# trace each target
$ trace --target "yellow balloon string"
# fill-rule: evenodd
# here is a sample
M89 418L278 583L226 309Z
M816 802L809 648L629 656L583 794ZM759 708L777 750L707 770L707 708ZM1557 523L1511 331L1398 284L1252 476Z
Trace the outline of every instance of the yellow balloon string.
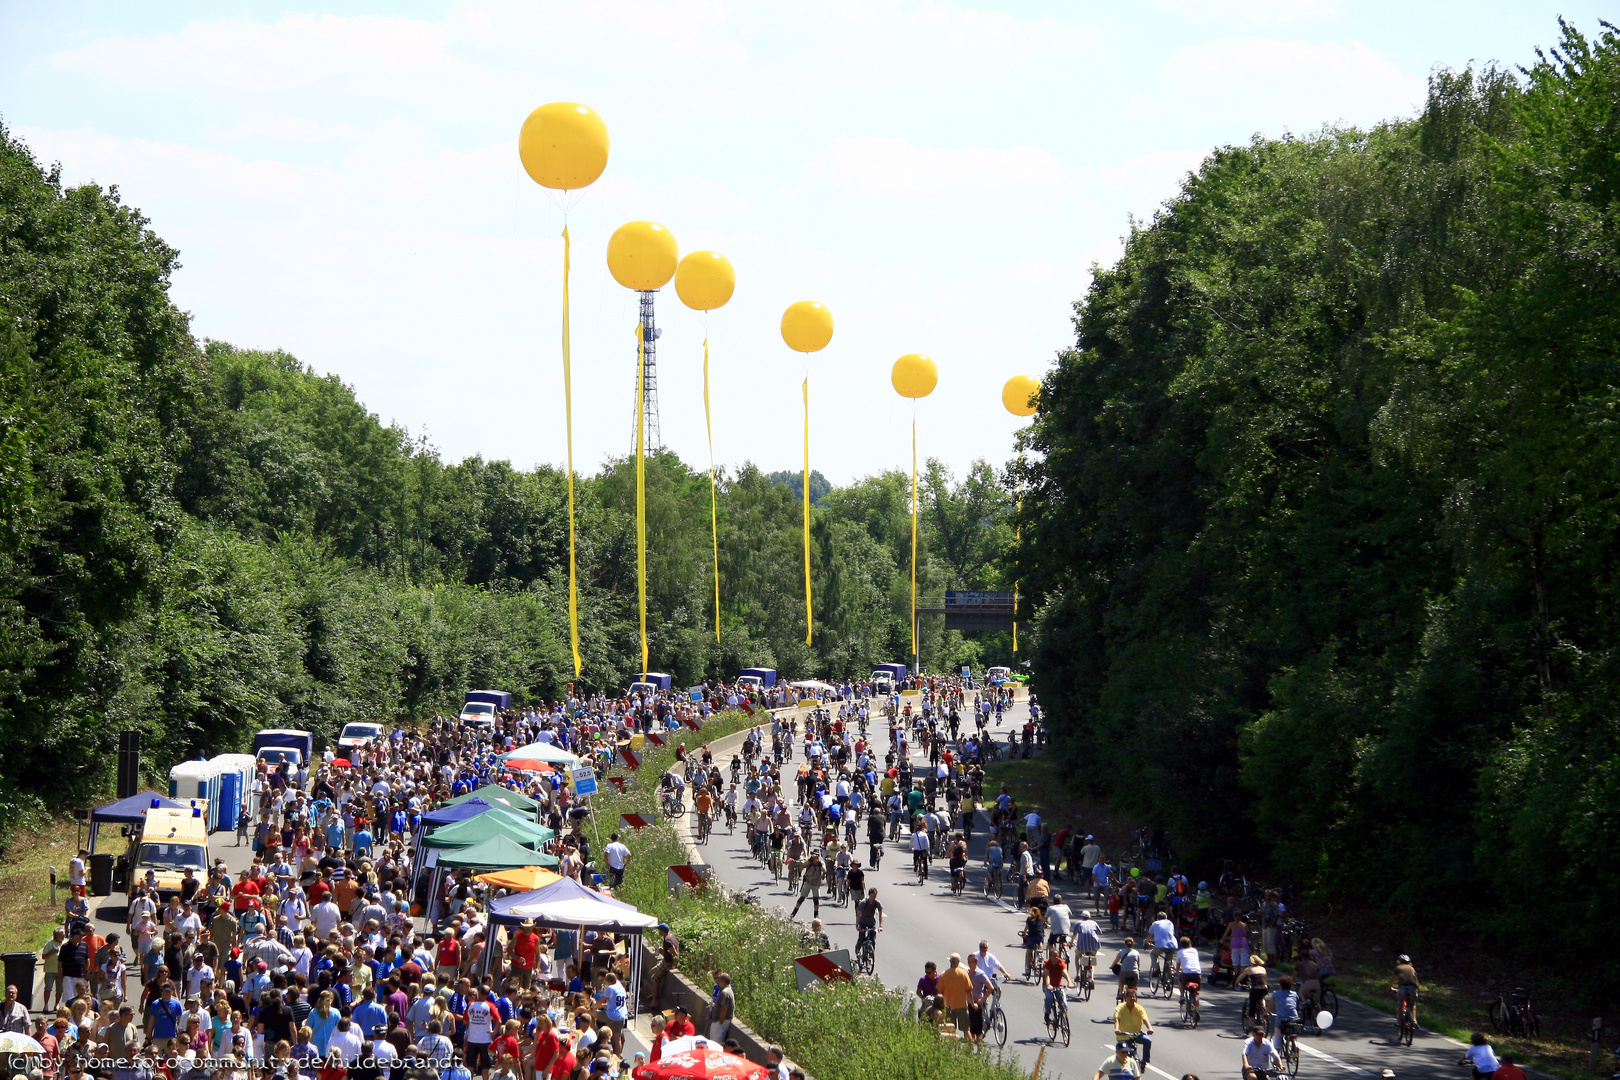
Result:
M711 498L711 526L714 561L715 633L717 644L721 642L720 589L720 569L718 553L716 477L714 463L711 408L710 403L709 348L707 336L704 340L704 364L703 369L705 414L710 456Z
M569 537L569 593L568 606L570 625L570 639L576 678L580 677L582 669L579 640L575 527L575 500L572 452L571 383L569 287L571 243L566 223L561 237L565 240L564 257L562 335L563 370L565 386L565 407L568 474L567 478Z
M809 457L810 437L808 395L808 379L806 375L802 388L804 407L804 432L803 436L804 450L802 495L804 572L806 607L806 644L811 645L813 627L810 540L810 470Z
M913 655L920 674L920 655L918 649L917 620L917 548L918 514L917 451L915 406L915 400L913 406L914 411L912 431L911 523L912 527L911 546L911 614Z
M644 325L638 321L636 331L638 345L636 460L636 518L638 591L642 673L649 671L649 653L647 627L646 527L645 508L645 398Z
M1015 655L1018 650L1017 623L1016 619L1019 593L1017 571L1021 555L1021 476L1023 460L1023 453L1020 449L1020 469L1017 492L1017 510L1015 518L1015 561L1014 600L1014 619L1012 625L1012 651Z

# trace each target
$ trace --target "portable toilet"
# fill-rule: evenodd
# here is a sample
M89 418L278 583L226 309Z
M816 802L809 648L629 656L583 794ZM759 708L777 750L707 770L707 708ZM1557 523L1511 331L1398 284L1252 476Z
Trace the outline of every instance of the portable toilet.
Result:
M210 759L208 763L217 767L220 774L220 807L218 817L218 828L227 831L234 830L241 810L245 808L252 812L250 804L253 777L256 766L256 758L249 754L226 754Z
M199 759L184 762L172 768L170 774L170 797L177 800L195 800L205 808L204 813L210 831L219 828L220 802L220 775L218 766L211 762Z

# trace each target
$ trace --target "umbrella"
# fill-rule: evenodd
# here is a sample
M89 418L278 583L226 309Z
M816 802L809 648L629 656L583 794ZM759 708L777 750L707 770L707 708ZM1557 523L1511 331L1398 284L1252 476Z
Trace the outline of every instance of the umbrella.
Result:
M337 758L330 763L335 767L352 767L351 763L348 759L342 758Z
M0 1034L0 1053L9 1054L45 1054L45 1049L39 1042L24 1034L16 1032L5 1032Z
M509 770L540 772L549 772L554 771L549 763L535 759L522 758L520 759L509 759L504 763L504 767Z
M537 866L527 866L477 875L476 880L498 887L518 892L532 891L559 880L561 875Z
M768 1075L765 1069L743 1057L725 1053L710 1046L698 1046L672 1054L669 1047L665 1048L658 1061L635 1069L632 1073L634 1080L673 1080L677 1078L728 1078L732 1080L767 1080Z

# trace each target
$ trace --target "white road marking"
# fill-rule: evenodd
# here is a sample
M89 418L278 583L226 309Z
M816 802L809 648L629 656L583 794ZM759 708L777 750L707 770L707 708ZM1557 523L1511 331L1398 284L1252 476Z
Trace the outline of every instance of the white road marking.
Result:
M1302 1051L1353 1073L1364 1075L1373 1075L1370 1071L1345 1063L1304 1043L1296 1040L1296 1044Z

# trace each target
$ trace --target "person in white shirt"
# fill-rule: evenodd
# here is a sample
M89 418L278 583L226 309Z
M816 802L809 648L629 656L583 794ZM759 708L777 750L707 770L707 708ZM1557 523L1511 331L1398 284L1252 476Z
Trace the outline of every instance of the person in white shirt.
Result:
M1199 952L1193 945L1191 938L1183 935L1179 940L1179 946L1176 956L1176 962L1179 968L1179 984L1184 989L1190 985L1201 985L1201 961Z
M1152 970L1158 970L1161 961L1167 962L1177 948L1177 938L1175 926L1164 911L1158 911L1156 920L1149 927L1152 944Z
M1010 977L1010 973L990 951L987 940L980 940L977 955L977 968L987 976L993 979L999 975L1003 977Z
M1252 1029L1251 1038L1243 1043L1241 1059L1242 1076L1247 1080L1257 1080L1265 1075L1274 1064L1280 1068L1281 1060L1274 1046L1265 1036L1264 1029L1258 1025Z
M203 982L207 981L212 982L214 978L214 971L206 964L203 955L199 954L194 957L193 966L186 970L186 984L188 997L200 994Z
M328 1044L328 1056L343 1065L348 1066L359 1060L363 1044L360 1033L354 1029L350 1019L346 1018L339 1018L336 1031L330 1036Z
M621 885L627 864L631 857L631 850L619 841L619 834L615 833L611 835L609 844L602 850L610 871L610 885L616 888Z
M1457 1064L1471 1064L1473 1078L1489 1077L1500 1068L1500 1063L1483 1032L1474 1032L1471 1037L1471 1044Z
M1060 894L1052 893L1047 910L1048 928L1048 941L1049 945L1066 946L1071 932L1073 913Z

